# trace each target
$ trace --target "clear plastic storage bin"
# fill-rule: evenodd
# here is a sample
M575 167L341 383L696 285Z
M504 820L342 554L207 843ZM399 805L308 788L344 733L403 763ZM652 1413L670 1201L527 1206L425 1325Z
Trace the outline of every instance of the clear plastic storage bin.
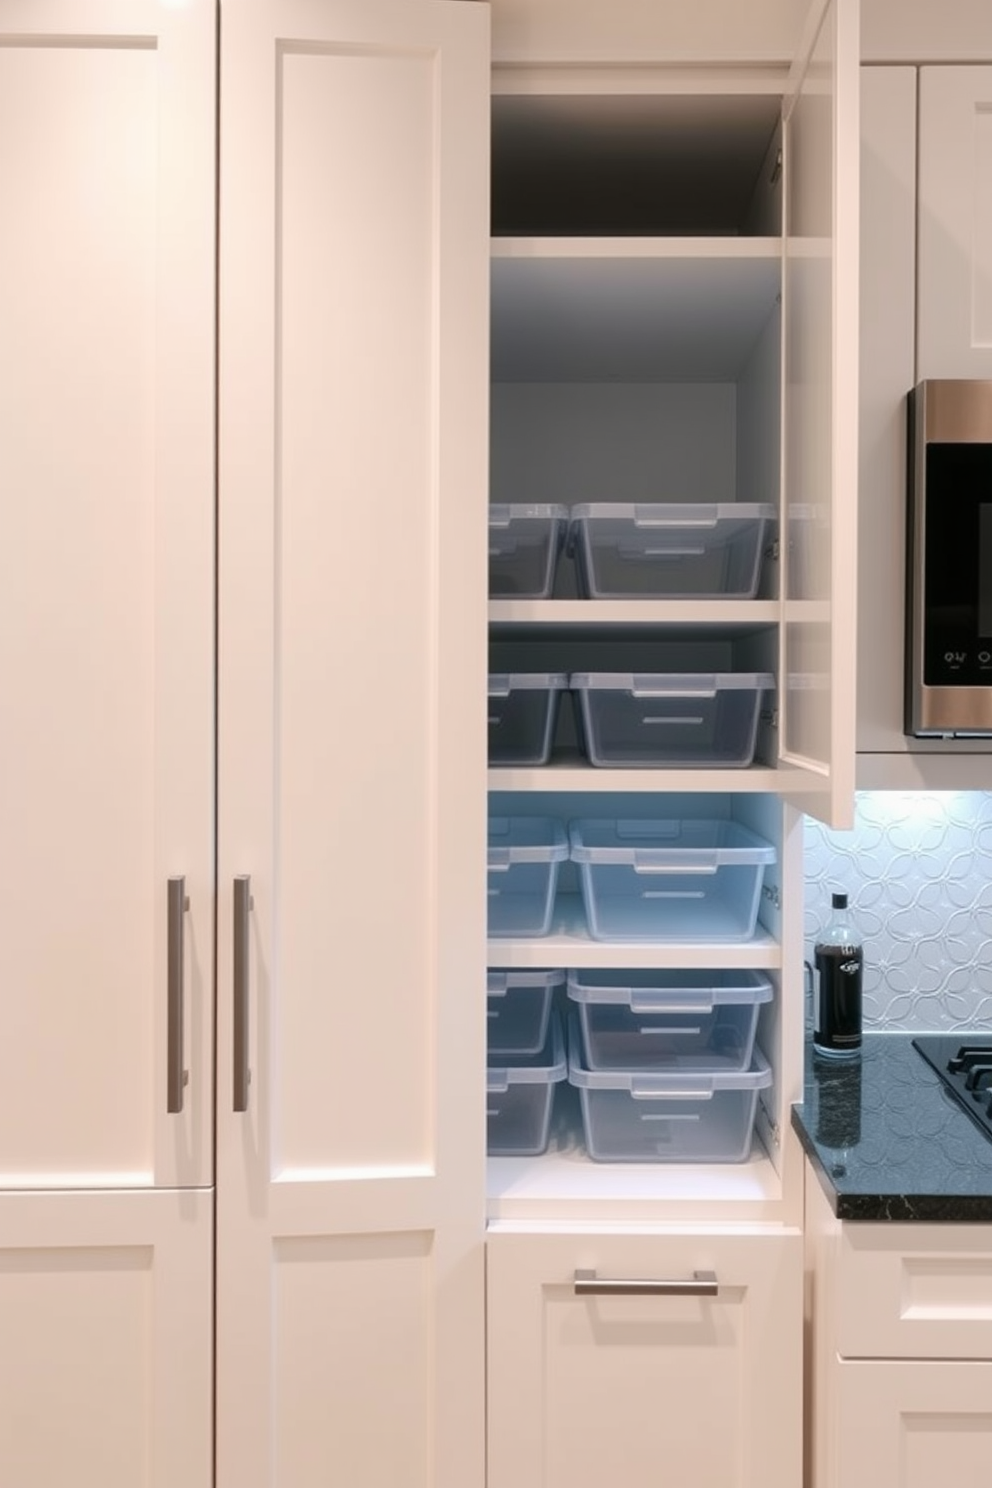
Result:
M608 820L588 819L570 823L570 856L579 868L588 932L594 940L609 941L726 943L747 941L754 936L764 867L775 862L775 847L732 820Z
M569 1082L579 1090L586 1147L591 1159L610 1162L741 1163L750 1157L759 1091L771 1086L771 1070L759 1048L754 1050L750 1069L740 1072L647 1073L615 1071L588 1071L582 1062L574 1025L569 1034Z
M575 557L580 593L590 598L753 598L758 588L766 527L776 514L771 504L636 504L594 503L574 507L569 542Z
M557 561L565 540L568 523L568 509L562 505L493 504L489 509L489 592L491 597L549 598L553 591Z
M490 674L488 680L488 739L489 763L495 765L544 765L550 757L561 696L569 684L564 673L515 673L511 674Z
M489 970L487 980L487 1041L489 1062L495 1062L498 1057L529 1057L541 1052L546 1039L554 990L565 983L565 973L561 970L508 971Z
M576 1009L581 1036L581 1059L589 1071L607 1070L675 1072L742 1072L750 1067L760 1005L770 1001L774 991L767 975L748 970L570 971L567 994Z
M592 765L617 767L744 768L752 763L763 694L775 685L770 673L682 674L581 673L572 675L568 682L580 711L580 733Z
M550 1024L547 1041L541 1053L530 1060L508 1063L498 1067L490 1064L487 1070L487 1151L490 1156L534 1156L546 1151L549 1139L551 1116L555 1086L566 1078L567 1071L564 1045L559 1020L553 1017Z
M490 937L536 937L546 935L550 931L559 867L568 855L567 840L562 822L552 818L490 816L488 823L488 933Z

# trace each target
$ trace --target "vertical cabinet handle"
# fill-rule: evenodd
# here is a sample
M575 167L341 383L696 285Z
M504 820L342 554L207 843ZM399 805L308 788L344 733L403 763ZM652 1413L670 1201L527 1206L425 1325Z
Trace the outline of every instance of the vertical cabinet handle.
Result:
M249 1005L249 916L253 903L250 888L250 875L241 875L234 878L233 923L233 1108L235 1112L246 1112L248 1108L248 1090L250 1079L248 1039Z
M184 1067L184 916L189 907L184 876L169 878L167 886L167 1113L174 1114L182 1113L184 1088L188 1081L188 1072Z
M578 1295L629 1296L659 1295L672 1296L717 1296L719 1292L718 1278L711 1270L694 1271L692 1278L682 1279L632 1279L599 1277L594 1270L576 1270L573 1277L574 1293Z

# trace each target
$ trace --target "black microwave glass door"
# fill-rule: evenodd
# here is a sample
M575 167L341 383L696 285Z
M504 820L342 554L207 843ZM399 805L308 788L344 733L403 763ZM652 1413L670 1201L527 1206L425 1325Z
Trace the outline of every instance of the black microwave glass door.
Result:
M924 683L932 687L988 685L992 682L992 444L968 443L927 443L926 448L926 500L924 554Z

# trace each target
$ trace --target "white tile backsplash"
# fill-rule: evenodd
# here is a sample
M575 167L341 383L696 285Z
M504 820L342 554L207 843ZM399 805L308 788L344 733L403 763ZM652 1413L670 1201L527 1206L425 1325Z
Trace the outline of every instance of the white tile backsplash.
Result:
M829 917L831 892L846 891L865 947L864 1027L913 1030L992 1029L992 794L983 792L933 793L861 792L856 797L855 827L850 831L832 831L807 817L804 840L806 881L805 934L807 959L812 959L813 944Z

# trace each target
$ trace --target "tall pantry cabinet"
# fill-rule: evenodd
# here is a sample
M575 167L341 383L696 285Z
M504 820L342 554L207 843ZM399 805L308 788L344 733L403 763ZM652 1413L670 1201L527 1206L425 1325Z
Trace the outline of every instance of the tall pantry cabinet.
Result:
M736 239L686 233L495 245L493 283L516 264L622 275L638 260L662 288L672 268L746 322L755 284L767 298L751 376L737 378L732 498L778 502L778 549L757 611L612 616L649 641L721 638L777 675L777 709L761 764L739 781L698 772L594 782L582 771L551 786L563 812L605 795L657 816L674 790L758 828L778 847L754 946L692 962L768 968L776 994L759 1031L774 1072L759 1123L765 1153L733 1170L540 1163L509 1172L485 1161L486 506L490 291L488 6L463 0L224 0L0 0L0 501L4 977L0 1050L0 1477L32 1488L93 1479L108 1488L292 1488L335 1475L370 1488L482 1488L488 1432L490 1488L585 1488L607 1463L591 1433L624 1441L630 1485L653 1482L663 1447L686 1482L794 1483L798 1439L776 1422L797 1389L801 1322L798 1173L787 1117L801 1077L801 809L844 820L853 772L852 618L843 563L853 530L856 205L856 3L821 0L788 70L699 67L518 80L518 96L595 91L688 105L753 95L784 123L768 176L784 183L784 222ZM576 1293L574 1271L598 1268L600 1281L651 1283L636 1297ZM725 1432L700 1458L691 1453L709 1398ZM664 1294L695 1269L716 1272L716 1295ZM567 938L553 954L606 965L600 951ZM546 965L551 946L514 948L516 965ZM535 809L547 786L525 777L512 786ZM657 385L694 382L698 374L672 364ZM670 1404L660 1436L652 1409L660 1390Z
M165 6L146 0L5 0L0 9L0 677L0 922L2 929L0 1072L0 1477L10 1484L207 1485L212 1456L214 797L213 530L215 24L209 5Z

